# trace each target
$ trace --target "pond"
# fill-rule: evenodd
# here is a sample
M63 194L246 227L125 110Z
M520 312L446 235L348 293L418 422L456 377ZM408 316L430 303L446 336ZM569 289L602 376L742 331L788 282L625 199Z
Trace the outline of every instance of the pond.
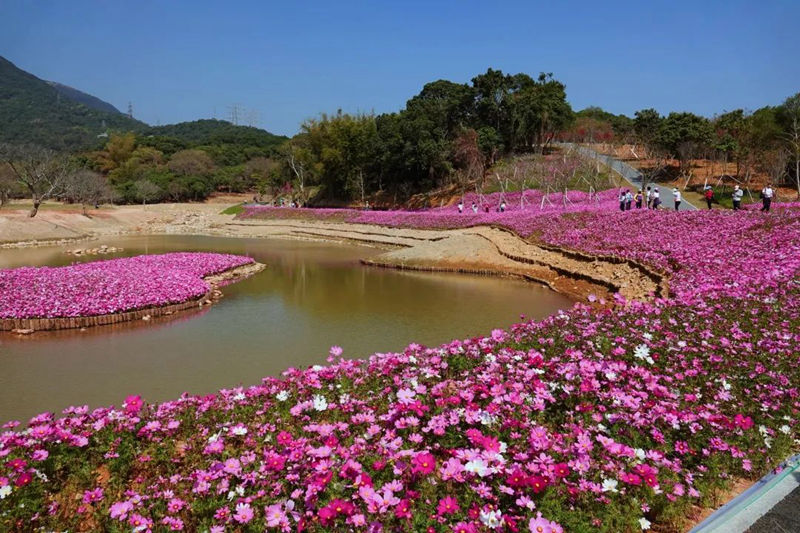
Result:
M285 368L324 364L331 345L341 345L347 358L363 358L373 353L401 350L412 341L429 346L488 333L495 327L508 327L522 316L539 319L572 305L571 299L536 284L500 278L388 270L362 266L358 260L380 254L380 250L354 246L281 240L224 238L197 236L169 235L116 238L70 246L87 248L103 244L124 248L123 253L77 258L65 253L66 247L45 247L0 251L0 269L29 265L60 265L112 257L180 251L208 251L250 255L268 267L253 277L223 288L224 298L213 306L154 321L80 331L40 332L26 338L0 332L0 423L10 420L26 420L43 411L59 412L68 405L119 405L128 394L140 394L147 403L176 398L182 393L207 394L225 388L258 384L263 376L280 374Z

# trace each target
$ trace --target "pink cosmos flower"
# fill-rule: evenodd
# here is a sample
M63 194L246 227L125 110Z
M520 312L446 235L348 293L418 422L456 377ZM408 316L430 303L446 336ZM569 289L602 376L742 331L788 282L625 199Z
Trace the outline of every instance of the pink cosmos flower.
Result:
M250 504L244 503L240 503L236 505L235 512L233 519L240 524L244 524L249 523L253 519L254 515L253 509L251 508Z
M413 461L412 472L420 474L427 475L434 471L436 465L436 461L433 455L426 452L425 452L414 455Z
M119 502L116 502L112 504L109 510L110 517L120 520L124 520L127 516L130 511L134 508L132 504L128 501L123 501Z
M439 516L456 513L460 510L457 499L451 496L446 496L440 500L437 507L437 511Z

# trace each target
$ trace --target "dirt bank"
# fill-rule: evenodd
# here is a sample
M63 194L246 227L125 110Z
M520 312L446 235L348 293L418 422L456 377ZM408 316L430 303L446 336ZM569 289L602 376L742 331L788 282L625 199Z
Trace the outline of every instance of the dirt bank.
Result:
M560 292L584 300L590 295L607 299L616 291L628 299L647 299L654 295L667 297L668 285L662 276L642 265L612 257L602 257L570 252L531 243L502 228L480 227L450 230L428 230L393 228L369 225L309 221L275 220L234 220L232 216L219 214L224 207L219 204L160 204L152 206L126 206L102 209L89 219L76 210L44 210L34 219L27 218L22 210L0 212L0 245L5 247L60 243L130 234L196 234L233 237L295 239L353 243L385 248L387 252L365 263L376 266L427 271L449 271L511 276L543 283Z

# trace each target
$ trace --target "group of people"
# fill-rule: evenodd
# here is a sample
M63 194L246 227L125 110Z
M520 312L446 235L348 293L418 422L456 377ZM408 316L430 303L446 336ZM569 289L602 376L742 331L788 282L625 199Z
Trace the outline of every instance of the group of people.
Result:
M621 211L631 210L634 205L636 209L642 209L644 205L648 209L659 209L661 205L660 193L657 188L652 188L648 186L645 191L640 189L634 194L629 189L621 190L619 196L619 206ZM680 193L678 193L678 206L680 202Z
M660 193L658 187L652 187L648 186L645 191L640 189L634 195L629 189L621 190L619 194L619 206L621 211L626 211L631 209L634 204L637 209L643 208L643 200L646 200L645 204L647 209L659 209L661 205ZM761 190L762 212L769 212L774 192L771 186L768 185ZM741 209L741 202L745 192L736 184L731 195L734 212ZM714 200L714 192L712 186L705 186L703 196L707 204L708 209L712 209L712 204ZM674 210L678 211L682 201L682 196L681 191L677 188L673 188L672 191L674 206Z
M619 207L621 211L631 210L634 205L637 210L645 207L649 209L660 209L662 204L659 188L649 186L644 190L640 189L635 194L629 189L620 190L619 197ZM762 212L769 212L772 200L774 196L774 190L768 185L761 190ZM740 185L735 185L731 195L734 212L740 210L744 192ZM708 209L712 209L712 204L715 198L712 186L705 186L703 193ZM682 193L676 186L672 191L674 210L678 211L682 202ZM498 212L505 212L506 204L503 199L494 210ZM464 213L464 203L460 200L457 205L458 213ZM480 210L476 203L472 201L471 208L476 215ZM490 213L490 207L486 203L483 207L484 213Z
M496 212L505 212L506 208L506 204L503 199L496 208ZM471 207L473 213L476 214L479 212L479 206L474 202L472 202ZM457 205L457 209L459 213L463 213L464 209L463 201L459 201ZM490 208L488 204L485 204L483 207L484 213L490 213Z

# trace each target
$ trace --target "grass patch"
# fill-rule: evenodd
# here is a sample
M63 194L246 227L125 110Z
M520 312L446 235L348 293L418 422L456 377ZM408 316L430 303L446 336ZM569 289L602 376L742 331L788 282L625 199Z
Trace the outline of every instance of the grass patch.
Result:
M229 207L223 210L220 214L227 215L237 215L241 214L244 210L243 205L245 204L241 203Z

